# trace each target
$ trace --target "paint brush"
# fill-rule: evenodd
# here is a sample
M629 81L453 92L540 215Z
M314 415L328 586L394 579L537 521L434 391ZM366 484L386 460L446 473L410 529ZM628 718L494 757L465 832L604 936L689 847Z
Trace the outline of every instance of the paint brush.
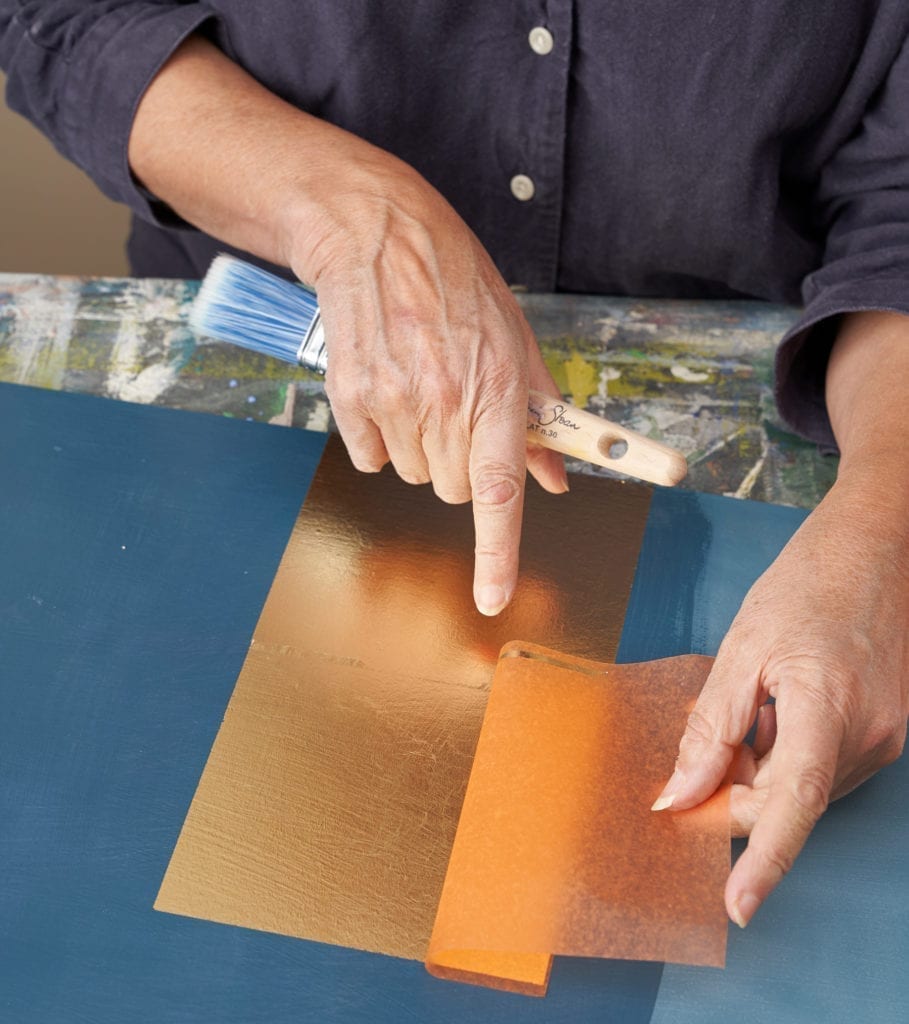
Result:
M205 277L190 314L190 325L196 333L238 345L324 374L327 366L327 350L316 294L301 284L288 281L241 260L223 254L214 259ZM612 470L658 484L673 485L683 479L687 471L686 459L679 451L533 389L528 396L527 430L530 442Z

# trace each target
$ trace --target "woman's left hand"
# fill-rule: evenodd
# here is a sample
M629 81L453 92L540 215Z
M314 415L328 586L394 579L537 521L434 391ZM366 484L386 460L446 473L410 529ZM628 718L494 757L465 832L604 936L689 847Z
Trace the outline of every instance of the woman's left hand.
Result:
M727 882L725 898L729 916L743 927L790 867L829 801L844 795L899 756L905 740L909 702L909 525L889 507L876 507L868 501L868 489L842 478L749 592L720 649L713 669L688 722L675 772L656 806L684 809L698 804L716 790L755 719L758 723L753 746L742 748L730 807L734 833L751 837Z

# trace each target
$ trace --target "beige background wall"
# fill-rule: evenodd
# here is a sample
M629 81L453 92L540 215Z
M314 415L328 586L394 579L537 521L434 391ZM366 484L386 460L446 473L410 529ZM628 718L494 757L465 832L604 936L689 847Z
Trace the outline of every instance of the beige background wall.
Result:
M121 275L128 272L124 248L128 230L128 213L125 208L108 200L82 172L62 158L39 132L5 106L5 77L0 73L0 271L65 274Z

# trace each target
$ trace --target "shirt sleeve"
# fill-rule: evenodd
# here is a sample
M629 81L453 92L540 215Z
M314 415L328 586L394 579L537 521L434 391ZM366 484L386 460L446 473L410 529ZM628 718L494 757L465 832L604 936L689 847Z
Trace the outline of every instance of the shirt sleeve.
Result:
M836 446L823 394L827 364L841 313L882 309L909 314L909 44L907 40L865 113L858 131L841 147L822 173L818 188L819 208L827 230L823 265L803 281L804 312L782 341L776 357L776 398L781 415L796 431L823 445Z
M182 223L169 209L140 187L129 170L127 146L136 108L151 80L184 38L217 16L203 3L108 0L0 0L0 66L7 72L7 105L33 122L63 155L81 167L110 198L128 204L141 218L175 227Z

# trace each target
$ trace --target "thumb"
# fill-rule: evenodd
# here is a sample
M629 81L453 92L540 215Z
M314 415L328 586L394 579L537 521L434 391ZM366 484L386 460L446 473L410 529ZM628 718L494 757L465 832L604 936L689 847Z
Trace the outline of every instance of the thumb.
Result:
M734 655L723 654L731 648L725 642L689 718L681 741L675 771L653 806L652 810L685 809L698 805L718 788L726 774L757 713L760 692L759 675L745 665L741 653Z

